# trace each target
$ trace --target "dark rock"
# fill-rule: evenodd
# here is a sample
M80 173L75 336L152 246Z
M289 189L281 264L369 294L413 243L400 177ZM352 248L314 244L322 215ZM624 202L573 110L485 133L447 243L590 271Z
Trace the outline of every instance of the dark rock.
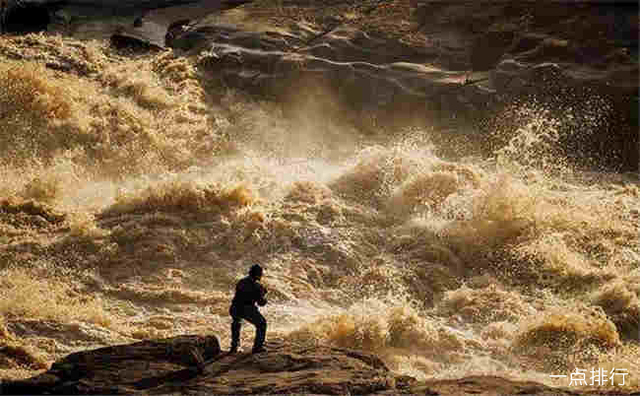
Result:
M264 30L254 31L222 23L210 23L193 27L190 31L173 39L172 46L176 49L193 53L208 51L201 58L200 68L213 79L220 79L228 86L233 86L254 94L275 98L284 104L291 100L299 103L296 93L307 92L314 97L322 97L310 93L324 91L325 96L336 98L342 109L348 108L356 112L385 112L402 115L410 111L412 103L424 107L425 103L445 95L453 102L458 102L457 89L463 85L459 83L460 74L423 64L430 56L417 50L403 47L396 42L384 40L356 29L340 28L319 37L300 24L293 26L285 33ZM470 84L464 94L466 102L486 103L485 91ZM313 45L305 46L308 41L313 41Z
M417 381L412 377L394 375L376 355L360 351L316 345L300 345L277 340L267 344L268 352L259 354L238 353L234 354L221 353L216 336L181 336L162 340L149 340L127 345L121 345L72 354L53 364L47 372L25 380L4 382L3 394L214 394L218 395L237 394L415 394L452 396L474 394L574 395L571 391L530 382L514 381L499 377L479 376L460 379ZM199 367L193 357L195 353L206 359ZM581 394L602 394L595 392L586 392Z
M165 37L169 31L169 27L175 22L205 17L209 14L236 7L252 0L229 0L213 1L191 0L74 0L69 1L49 0L3 0L0 4L0 32L7 32L21 34L48 30L54 32L70 33L79 38L105 39L115 36L114 42L127 46L134 40L149 47L165 47Z
M164 394L183 391L187 389L191 392L205 392L211 394L254 393L287 393L294 392L336 394L347 392L365 394L388 388L394 378L379 358L368 353L327 347L307 347L277 342L268 344L270 352L257 355L241 353L232 355L221 353L217 337L183 336L162 340L144 341L128 345L121 345L72 354L53 364L47 372L27 380L4 383L3 392L11 394L86 394L105 393L112 394L145 393ZM204 360L208 364L197 367Z
M479 130L476 135L481 144L495 145L479 125L504 108L530 99L557 112L553 113L562 119L569 109L581 109L595 97L606 101L601 110L607 129L586 133L570 133L561 150L573 156L580 155L578 166L628 171L637 169L637 111L638 63L634 59L633 47L637 44L637 26L633 25L635 7L614 7L603 16L599 7L581 4L574 7L562 4L527 6L515 4L438 4L420 1L414 15L420 20L418 28L424 30L425 45L413 45L341 19L318 25L296 21L271 27L265 22L258 28L233 24L221 18L191 24L188 31L175 37L171 42L172 48L192 54L200 53L201 69L209 78L238 89L294 107L300 101L299 92L306 92L305 97L332 97L335 115L330 106L322 106L332 119L351 123L366 133L369 129L362 116L344 117L349 114L366 114L377 121L374 129L394 128L409 120L423 119L428 124L463 124L456 129ZM573 116L586 121L591 110ZM616 21L615 29L609 28L608 20ZM584 41L581 35L591 37Z
M516 35L514 31L490 31L476 39L476 41L471 49L470 60L472 70L477 71L485 71L493 69L506 52L508 48L512 46Z
M104 393L127 393L151 387L156 382L162 382L163 373L172 378L171 374L185 379L192 375L179 370L197 365L196 356L201 356L205 359L210 359L219 355L221 351L216 336L179 336L173 338L158 340L148 340L128 345L119 345L71 354L52 365L49 371L25 381L3 384L3 392L10 394L40 394L44 393L65 394Z
M0 33L23 34L44 31L51 20L49 10L46 4L39 2L20 1L14 0L3 0L0 4Z

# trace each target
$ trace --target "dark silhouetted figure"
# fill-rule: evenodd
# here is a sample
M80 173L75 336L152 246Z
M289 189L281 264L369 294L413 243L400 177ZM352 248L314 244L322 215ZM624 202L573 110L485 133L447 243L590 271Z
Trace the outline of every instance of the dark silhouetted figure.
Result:
M256 328L256 333L252 353L259 353L265 351L264 345L266 333L267 323L265 319L259 311L257 305L262 306L266 305L267 301L265 297L267 291L259 282L262 276L263 270L260 265L254 264L250 269L248 276L240 280L236 286L236 291L229 312L233 319L231 326L232 339L230 353L236 353L239 347L242 318L253 324Z

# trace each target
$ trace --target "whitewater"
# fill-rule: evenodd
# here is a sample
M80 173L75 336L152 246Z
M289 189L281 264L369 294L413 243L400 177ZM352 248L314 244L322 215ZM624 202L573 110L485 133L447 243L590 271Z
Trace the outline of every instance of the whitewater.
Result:
M495 126L494 134L504 134L504 143L488 155L443 155L457 150L431 138L439 126L423 125L386 130L372 136L325 114L331 96L301 98L288 104L262 100L202 78L198 70L202 56L180 57L169 51L126 57L101 41L79 41L35 34L0 38L0 48L25 55L25 59L0 61L0 310L0 378L28 378L68 353L106 345L184 334L216 334L225 350L230 342L229 305L235 283L255 262L263 265L270 302L262 311L268 322L267 340L277 338L362 349L377 353L393 371L419 378L455 378L476 374L492 374L568 386L568 375L575 369L627 369L626 384L639 386L640 360L640 190L637 175L578 169L558 150L560 126L572 119L558 119L541 103L527 102L506 110L518 122ZM56 70L26 56L37 51L44 60L66 58L68 71ZM593 98L589 106L595 115L608 112L606 103ZM253 339L252 326L244 326L241 345L248 349ZM599 118L583 128L597 130Z

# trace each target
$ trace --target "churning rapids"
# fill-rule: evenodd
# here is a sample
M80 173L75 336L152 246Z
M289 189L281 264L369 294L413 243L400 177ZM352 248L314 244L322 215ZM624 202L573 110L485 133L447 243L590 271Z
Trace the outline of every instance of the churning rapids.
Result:
M493 374L568 386L569 378L551 378L579 368L627 369L626 384L638 385L640 370L640 299L640 190L637 178L628 174L577 171L557 148L559 126L572 120L557 118L540 103L525 102L504 111L519 122L496 127L495 133L509 133L490 155L445 156L454 149L430 138L438 126L405 127L372 135L326 115L322 107L332 99L321 89L285 104L260 99L201 78L197 69L202 56L177 56L171 50L127 57L102 41L84 41L35 34L0 38L2 53L24 54L23 58L6 56L0 63L0 339L0 378L30 377L70 352L142 339L192 333L218 335L223 348L229 348L229 305L234 284L254 262L262 263L271 303L262 310L269 323L268 335L367 350L377 353L393 371L421 378L453 378L473 374ZM607 107L596 99L590 104L596 129L599 112ZM250 346L254 333L250 326L243 331L243 348ZM42 66L52 59L65 59L65 69Z

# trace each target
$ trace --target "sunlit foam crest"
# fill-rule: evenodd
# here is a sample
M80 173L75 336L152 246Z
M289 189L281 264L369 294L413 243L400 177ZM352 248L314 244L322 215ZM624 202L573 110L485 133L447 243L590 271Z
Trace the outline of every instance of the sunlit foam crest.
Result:
M297 181L313 181L321 184L331 179L338 171L338 167L321 158L308 158L300 157L286 158L274 156L254 150L248 150L241 155L221 164L212 173L213 177L218 172L224 178L219 180L224 183L237 182L243 180L253 184L259 189L265 190L288 186Z

